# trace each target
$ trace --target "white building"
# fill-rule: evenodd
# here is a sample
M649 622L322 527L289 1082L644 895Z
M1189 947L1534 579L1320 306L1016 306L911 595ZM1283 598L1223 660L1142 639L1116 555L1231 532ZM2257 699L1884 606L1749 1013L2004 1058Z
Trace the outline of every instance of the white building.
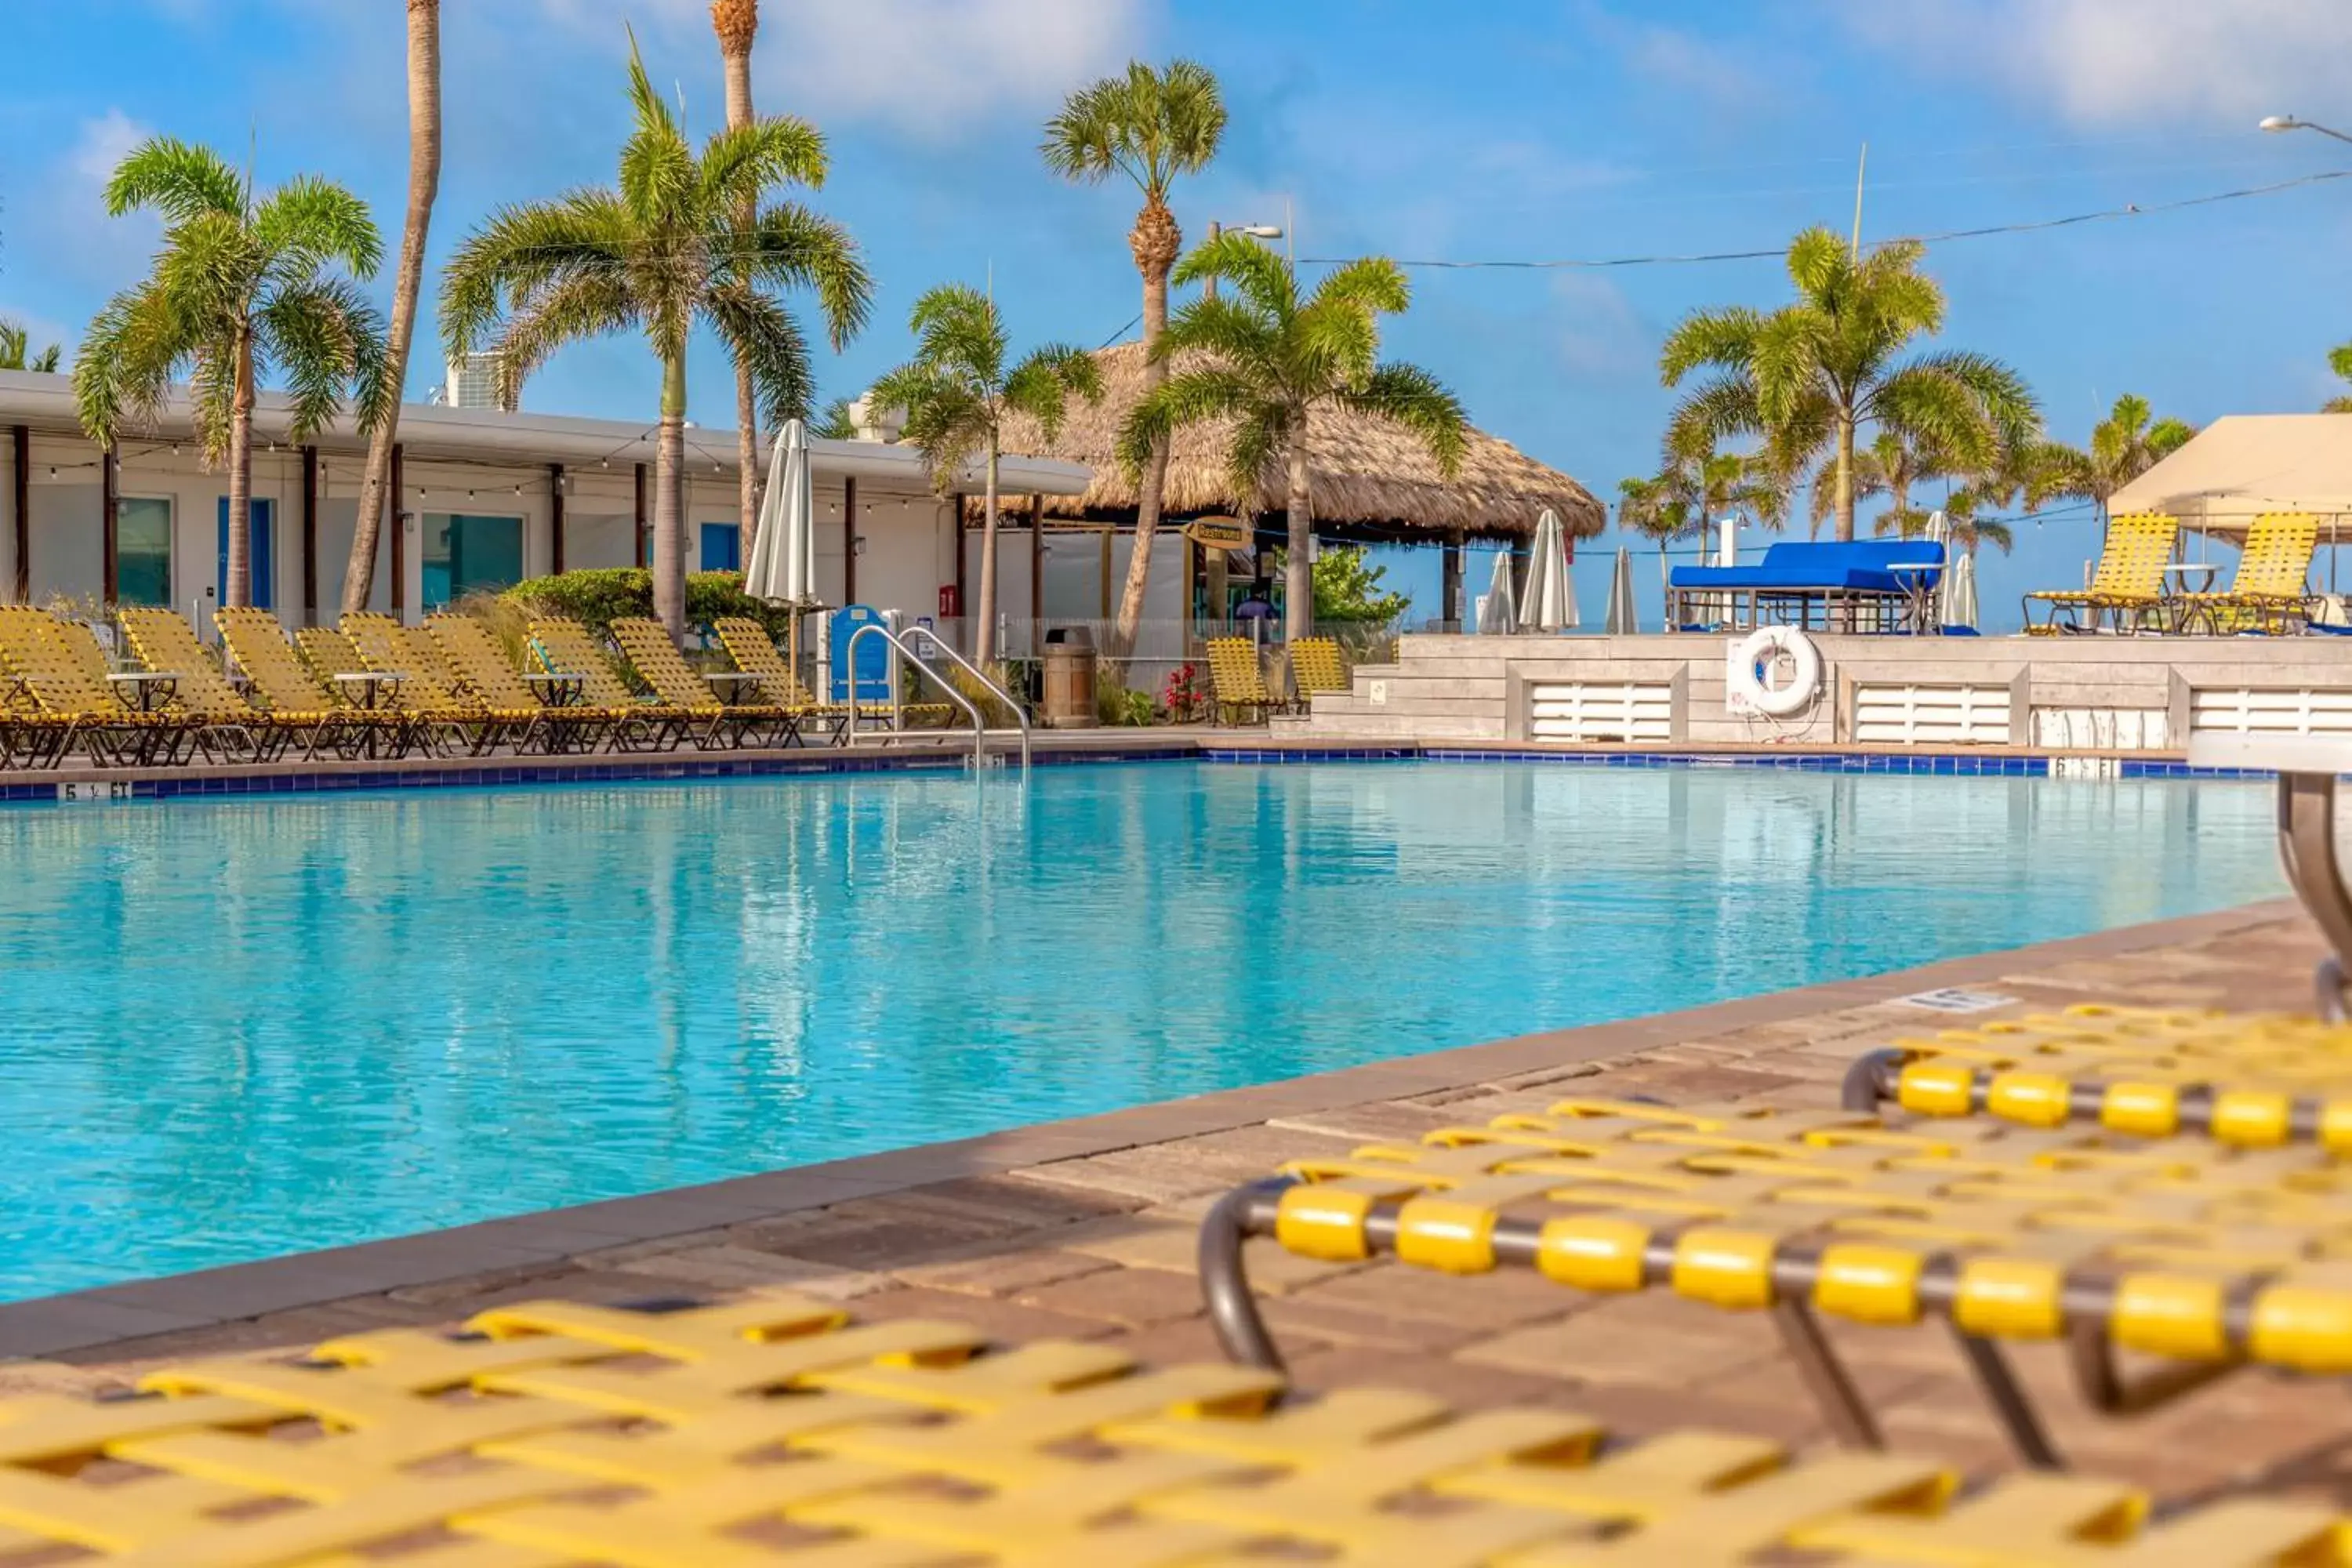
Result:
M562 570L641 564L650 527L655 433L652 426L539 414L409 405L401 412L396 528L386 527L370 605L415 620L462 595ZM124 438L112 460L79 431L68 376L0 371L0 599L170 605L207 629L225 586L227 474L205 468L181 398L169 405L157 429ZM814 440L820 597L954 621L979 584L979 533L968 527L958 550L957 503L937 494L915 449L878 441ZM286 401L265 394L255 418L252 531L253 598L292 626L333 622L354 532L365 445L346 419L299 448L288 443ZM1000 539L1001 614L1022 630L1043 611L1055 618L1095 619L1101 601L1095 540L1049 573L1061 536L1026 537L1016 531ZM687 433L689 571L740 564L735 433L697 428ZM1010 456L1001 465L1008 517L1025 525L1031 497L1080 494L1091 477L1082 464ZM1064 576L1087 591L1057 605Z

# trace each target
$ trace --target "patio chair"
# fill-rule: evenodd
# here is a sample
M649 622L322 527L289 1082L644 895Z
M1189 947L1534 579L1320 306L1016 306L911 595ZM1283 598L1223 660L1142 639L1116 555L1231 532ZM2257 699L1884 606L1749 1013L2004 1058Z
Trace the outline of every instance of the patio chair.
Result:
M739 749L750 744L787 745L797 730L797 713L788 706L759 700L729 703L687 663L667 629L659 623L644 617L621 617L612 623L611 631L629 666L658 700L675 709L694 713L706 726L695 735L698 747L721 742Z
M614 751L673 751L703 722L693 710L639 698L629 688L585 626L568 617L541 616L528 622L531 653L545 672L578 680L583 701L591 706L618 715L609 731L609 742Z
M16 684L28 714L42 716L50 740L63 730L61 743L79 742L92 762L103 766L148 766L179 762L192 750L198 725L184 713L142 710L125 700L106 679L108 658L87 626L61 620L32 605L0 606L0 665Z
M1204 646L1210 674L1213 701L1221 721L1231 715L1233 722L1244 722L1242 716L1254 712L1262 723L1279 703L1265 683L1257 646L1246 637L1207 638Z
M2226 591L2182 593L2173 600L2179 631L2202 630L2216 635L2245 631L2285 633L2307 625L2321 597L2310 591L2308 580L2318 541L2318 522L2315 516L2300 513L2265 513L2252 522L2231 588Z
M2334 1501L2241 1495L2165 1510L2125 1484L2009 1475L1973 1485L1951 1462L1907 1456L1796 1456L1766 1438L1685 1429L1622 1440L1590 1415L1521 1405L1463 1411L1430 1393L1345 1387L1298 1395L1267 1372L1215 1365L1149 1366L1115 1343L1051 1340L1006 1344L953 1321L858 1320L853 1309L778 1291L709 1305L672 1301L648 1310L548 1299L480 1311L458 1330L386 1327L318 1344L303 1358L235 1353L144 1373L137 1398L61 1393L0 1403L0 1456L15 1490L7 1539L37 1556L235 1564L303 1562L499 1564L1036 1564L1382 1563L1451 1568L1622 1563L1725 1568L1800 1562L1825 1568L1951 1568L1962 1564L2236 1568L2339 1563L2349 1521Z
M406 627L388 615L359 611L341 616L340 630L370 671L404 677L395 690L398 707L429 721L443 721L467 740L472 754L484 755L503 743L520 752L541 732L544 709L534 698L514 705L492 705L464 687L436 643L420 627Z
M123 607L117 611L118 623L130 647L146 671L173 678L173 710L188 715L197 725L196 742L209 760L267 763L278 760L298 741L314 740L319 721L316 716L278 714L255 706L234 686L198 639L189 623L173 610L157 607Z
M482 620L461 612L443 611L427 617L422 629L439 651L458 689L492 710L517 713L537 710L537 733L551 751L593 751L604 733L629 714L581 702L544 700L509 661L505 651Z
M273 613L249 606L223 606L215 612L215 622L228 658L248 680L260 707L278 721L307 735L306 757L324 749L346 759L374 753L381 742L397 743L405 732L406 721L395 712L353 709L323 685L299 656Z
M1896 1127L1868 1112L1662 1106L1570 1098L1544 1112L1432 1131L1418 1145L1369 1144L1344 1157L1303 1159L1219 1202L1202 1232L1202 1286L1220 1341L1237 1362L1280 1368L1242 1267L1244 1237L1271 1236L1289 1253L1331 1262L1391 1256L1409 1265L1457 1275L1528 1267L1566 1288L1599 1294L1660 1289L1719 1310L1767 1310L1832 1433L1851 1447L1882 1447L1878 1423L1818 1319L1891 1328L1937 1319L1954 1336L2021 1458L2039 1468L2064 1468L2000 1341L2064 1341L2083 1399L2108 1415L2138 1414L2245 1364L2339 1376L2352 1372L2352 1268L2337 1259L2352 1171L2319 1151L2241 1150L2203 1139L2142 1140L2095 1130L2048 1131L1981 1120ZM2164 1368L2127 1383L2116 1363L2118 1351L2163 1359Z
M421 750L431 755L447 754L453 742L463 741L478 754L481 730L473 714L425 676L403 664L394 668L372 665L350 637L336 629L311 626L297 628L294 641L302 658L336 699L357 710L383 714L384 730L401 754Z
M2160 626L2165 602L2163 572L2173 552L2179 531L2177 520L2162 513L2133 513L2111 518L2102 552L2088 589L2033 591L2023 597L2028 633L2037 635L2096 630L2104 617L2118 631ZM2043 618L2038 623L2032 618L2035 605L2044 605Z
M814 728L836 744L847 742L852 711L851 705L821 702L798 677L764 626L747 617L729 617L717 618L711 627L736 670L755 678L754 689L761 701L791 710L798 716L794 732L804 740Z
M1312 695L1320 692L1344 693L1350 689L1349 677L1337 640L1324 636L1294 639L1287 647L1294 693L1302 710L1310 705Z

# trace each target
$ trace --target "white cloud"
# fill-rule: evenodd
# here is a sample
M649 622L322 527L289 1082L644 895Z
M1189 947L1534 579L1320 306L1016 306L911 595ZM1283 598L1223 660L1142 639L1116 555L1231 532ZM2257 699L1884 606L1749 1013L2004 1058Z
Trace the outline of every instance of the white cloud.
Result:
M118 108L110 108L102 116L84 121L68 161L68 168L89 189L102 189L124 158L152 133L149 128L132 120Z
M833 120L873 121L929 137L946 136L976 121L1049 107L1074 87L1122 65L1142 47L1146 29L1145 0L772 0L763 9L754 58L755 92L761 108ZM654 0L639 11L647 25L673 41L693 32L709 40L708 0ZM619 40L618 19L602 0L541 0L550 15Z
M2262 114L2304 110L2319 119L2352 100L2352 6L2344 0L1832 0L1848 25L1864 41L1956 74L1990 68L2021 95L2053 104L2069 120L2089 125L2223 121L2251 126Z

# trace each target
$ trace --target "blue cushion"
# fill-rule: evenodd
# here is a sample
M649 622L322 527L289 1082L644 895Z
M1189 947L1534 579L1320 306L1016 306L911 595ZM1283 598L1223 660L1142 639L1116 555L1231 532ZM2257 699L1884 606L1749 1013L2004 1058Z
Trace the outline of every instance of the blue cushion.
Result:
M1669 579L1675 588L1799 592L1831 590L1905 595L1920 586L1933 587L1941 572L1896 574L1887 568L1897 565L1943 565L1943 546L1927 539L1840 542L1781 542L1769 547L1763 558L1754 565L1675 567Z

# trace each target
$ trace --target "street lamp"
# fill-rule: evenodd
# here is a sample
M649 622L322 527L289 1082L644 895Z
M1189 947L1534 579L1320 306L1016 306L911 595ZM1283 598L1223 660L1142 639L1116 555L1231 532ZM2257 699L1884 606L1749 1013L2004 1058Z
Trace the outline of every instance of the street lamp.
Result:
M2271 115L2259 121L2258 129L2265 132L2280 133L2299 130L2313 131L2343 142L2352 142L2352 135L2289 115Z
M1283 237L1285 232L1281 226L1268 224L1243 224L1228 226L1212 219L1208 226L1208 239L1213 242L1224 233L1231 232L1261 240L1270 240ZM1203 279L1203 299L1217 298L1217 279L1213 276Z

